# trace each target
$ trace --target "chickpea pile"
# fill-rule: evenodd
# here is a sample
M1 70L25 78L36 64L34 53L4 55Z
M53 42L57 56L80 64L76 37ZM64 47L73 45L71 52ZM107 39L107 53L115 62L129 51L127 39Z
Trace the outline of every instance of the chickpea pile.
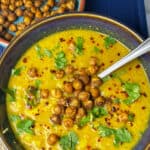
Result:
M68 65L65 70L61 72L64 72L63 75L67 74L72 74L72 78L71 81L65 81L64 80L62 89L56 88L51 91L51 96L52 96L57 99L57 103L53 110L53 113L50 119L51 119L52 123L57 124L61 124L67 128L71 128L74 124L78 124L78 121L83 117L94 107L103 105L105 101L105 99L101 94L100 87L102 83L101 79L96 76L99 70L99 67L97 63L97 58L95 57L91 57L90 62L90 67L86 68L75 69L72 65ZM56 78L60 72L56 71ZM61 73L61 78L63 77Z
M54 0L47 0L45 3L45 0L1 0L0 3L0 37L1 37L9 41L13 38L14 35L16 34L16 35L20 34L25 28L31 24L35 23L38 20L44 17L52 16L58 14L62 13L66 11L73 11L75 8L75 0L61 0L58 2L57 2ZM23 17L23 22L17 23L19 24L14 23L19 17ZM59 8L55 10L52 9L55 7ZM13 34L12 33L12 32L15 33L15 34Z

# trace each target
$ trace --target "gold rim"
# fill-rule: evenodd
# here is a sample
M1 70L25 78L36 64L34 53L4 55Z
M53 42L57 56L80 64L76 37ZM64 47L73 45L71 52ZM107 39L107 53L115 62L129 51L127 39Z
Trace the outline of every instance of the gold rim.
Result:
M128 32L140 43L143 41L141 37L136 33L126 26L112 19L99 15L87 13L68 13L70 14L65 14L52 17L47 18L40 21L35 24L31 25L31 26L26 28L26 30L25 30L19 35L14 38L6 49L0 60L0 65L1 65L4 59L7 55L8 53L17 41L19 40L28 33L32 30L42 25L42 24L56 20L63 19L61 18L76 17L87 17L94 18L106 21L117 26L118 26Z

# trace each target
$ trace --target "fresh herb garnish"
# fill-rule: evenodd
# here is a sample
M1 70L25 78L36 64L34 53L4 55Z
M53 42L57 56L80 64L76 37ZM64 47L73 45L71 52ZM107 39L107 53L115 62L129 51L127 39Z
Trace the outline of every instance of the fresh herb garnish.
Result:
M33 130L30 128L34 125L34 121L30 119L26 119L18 121L16 125L17 129L20 133L25 132L25 133L34 134Z
M98 47L94 46L93 50L95 50L93 51L97 53L101 51L100 50Z
M57 69L61 69L65 68L67 64L67 60L64 52L62 51L58 53L57 54L55 58L55 65Z
M118 98L117 98L113 100L113 103L118 104L122 103L120 102L122 101Z
M107 36L104 40L104 44L106 49L108 49L116 43L116 41L113 37L109 36Z
M121 143L130 142L132 139L131 133L125 128L114 129L106 127L107 126L99 126L98 129L100 136L104 137L113 135L114 137L114 144L117 145Z
M12 76L16 76L20 75L23 68L24 67L18 67L20 68L16 68L12 69L11 74Z
M107 76L101 79L103 80L101 81L106 82L112 78L109 76Z
M92 114L93 114L95 118L107 115L108 113L105 107L94 107L92 110Z
M52 52L50 50L46 49L44 49L44 55L50 58L51 56L52 58Z
M127 93L128 94L128 98L124 100L124 103L128 105L129 105L136 101L140 96L140 88L139 84L135 83L131 83L128 82L124 83L123 87Z
M8 94L9 97L8 98L9 101L12 102L16 100L16 96L15 98L16 94L16 89L12 88L4 88L1 90Z
M15 122L21 120L21 117L17 115L10 115L9 118L10 120Z
M77 40L75 44L76 45L75 52L75 53L79 55L83 53L83 47L84 39L81 37L77 37Z
M38 88L39 88L42 82L40 81L42 80L37 80L39 79L35 80L35 87Z
M73 131L70 131L68 134L61 137L59 143L60 141L60 145L63 150L75 150L76 146L78 142L78 138L77 134Z
M43 56L42 52L41 51L41 47L39 45L35 45L35 49L38 57L41 59Z
M135 117L135 114L133 113L129 113L128 116L128 120L131 122L133 122Z

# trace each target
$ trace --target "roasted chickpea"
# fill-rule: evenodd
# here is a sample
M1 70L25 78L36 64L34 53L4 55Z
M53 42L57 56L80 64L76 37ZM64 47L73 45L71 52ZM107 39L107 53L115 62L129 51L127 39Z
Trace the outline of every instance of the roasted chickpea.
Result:
M90 60L89 64L92 65L97 65L97 60L98 62L97 58L92 56L90 59Z
M5 18L4 17L0 15L0 24L2 24L3 25L5 21Z
M83 104L85 108L85 109L89 110L92 109L93 105L93 102L90 100L86 100L88 101L84 101Z
M75 90L73 93L74 97L78 97L81 91L79 90Z
M79 78L85 85L89 83L90 79L88 75L82 75L80 76L79 77Z
M91 86L90 85L86 85L85 87L85 91L88 92L90 92Z
M88 100L90 98L90 94L88 92L84 91L80 92L79 96L79 100L84 101Z
M35 1L34 2L34 6L38 8L42 5L42 1L37 0Z
M17 28L15 24L12 24L9 26L9 30L13 32L17 31Z
M102 80L100 78L96 77L92 77L91 82L91 86L94 87L98 87L102 84Z
M68 102L66 98L61 98L58 100L58 104L64 106L68 106Z
M67 65L65 70L66 74L72 74L74 71L74 67L71 65Z
M1 0L1 3L8 5L9 4L9 0Z
M54 0L47 0L47 5L50 5L48 6L53 7L55 3Z
M73 88L76 90L81 90L83 88L83 84L81 80L77 79L76 78L73 82Z
M53 89L51 92L51 95L54 97L59 99L62 98L63 94L63 93L59 88L55 88L57 89Z
M12 4L15 4L16 0L10 0L11 5Z
M96 65L91 65L88 69L90 74L93 75L97 73L99 69L100 68Z
M33 5L31 0L29 0L25 2L24 5L26 8L31 8Z
M56 144L59 139L58 135L54 134L50 134L48 137L47 141L49 145L53 145Z
M23 10L21 8L17 8L15 12L15 13L18 17L23 16Z
M42 89L41 91L40 89L40 94L41 98L46 99L49 97L49 90L47 89Z
M14 11L16 8L14 4L10 4L9 6L9 10Z
M57 115L53 114L50 119L54 124L60 124L61 123L61 119L59 115Z
M3 27L7 29L8 27L9 29L10 23L9 21L5 21L5 24L4 22Z
M64 13L65 9L64 7L60 7L55 11L59 14Z
M105 100L102 96L100 96L96 98L95 101L95 106L100 106L104 104Z
M100 94L100 92L98 88L91 88L91 90L90 91L93 98L97 98Z
M19 31L23 31L25 29L26 25L23 23L19 23L21 24L17 24L17 28Z
M32 13L36 13L36 9L37 10L33 5L30 9Z
M73 120L70 118L67 118L63 119L63 124L66 128L70 128L73 127Z
M28 16L24 16L24 23L27 25L31 24L31 20L32 21L30 17Z
M72 98L70 102L70 106L75 107L77 107L77 109L80 105L80 103L78 99L76 98Z
M14 36L9 33L5 33L4 38L9 41L13 38L13 37Z
M0 33L3 31L3 27L4 26L0 25Z
M53 110L56 115L60 115L64 113L64 107L61 105L57 105L53 108L55 109Z
M124 112L120 112L119 117L118 115L118 119L120 122L124 122L128 121L128 114Z
M78 109L76 117L76 120L78 120L85 116L86 113L85 109L81 107L81 108Z
M56 78L59 79L63 78L65 73L64 70L57 70L55 76L56 74Z
M75 51L76 47L75 42L71 41L68 46L68 49L72 51Z
M72 83L70 82L65 82L64 85L64 91L67 93L72 93L73 91Z
M38 72L37 68L33 67L31 68L29 68L28 73L29 76L33 78L37 77L38 76Z
M67 117L74 118L76 114L76 108L71 106L70 106L66 108L65 113Z
M0 4L1 10L8 10L8 5L2 4Z
M82 76L87 75L87 69L83 67L84 68L80 68L77 73L80 75L84 75Z
M23 1L21 0L17 1L15 1L15 6L17 7L21 7L23 5Z
M8 21L12 22L16 20L16 18L17 18L15 13L9 13L7 18L8 20Z
M42 12L48 12L50 7L48 6L50 5L44 5L41 9Z
M9 11L7 10L3 10L1 13L3 17L7 17L9 13Z
M49 12L44 12L43 15L43 17L47 17L51 15L50 14Z
M67 9L70 10L74 10L75 6L75 3L71 0L69 1L65 4Z
M39 19L42 18L42 14L40 10L36 10L35 14L35 18Z

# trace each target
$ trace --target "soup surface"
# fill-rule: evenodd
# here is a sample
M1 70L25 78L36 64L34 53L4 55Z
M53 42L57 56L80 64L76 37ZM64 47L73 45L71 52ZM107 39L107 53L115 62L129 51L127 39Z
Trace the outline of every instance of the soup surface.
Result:
M142 65L137 59L101 80L96 75L112 64L126 55L130 51L123 44L109 36L94 31L86 30L68 30L48 36L31 46L20 59L12 71L7 89L3 89L7 92L7 107L8 117L12 128L17 138L24 147L27 150L77 150L112 150L116 149L125 150L129 150L133 148L141 138L143 133L147 127L150 114L150 85Z

